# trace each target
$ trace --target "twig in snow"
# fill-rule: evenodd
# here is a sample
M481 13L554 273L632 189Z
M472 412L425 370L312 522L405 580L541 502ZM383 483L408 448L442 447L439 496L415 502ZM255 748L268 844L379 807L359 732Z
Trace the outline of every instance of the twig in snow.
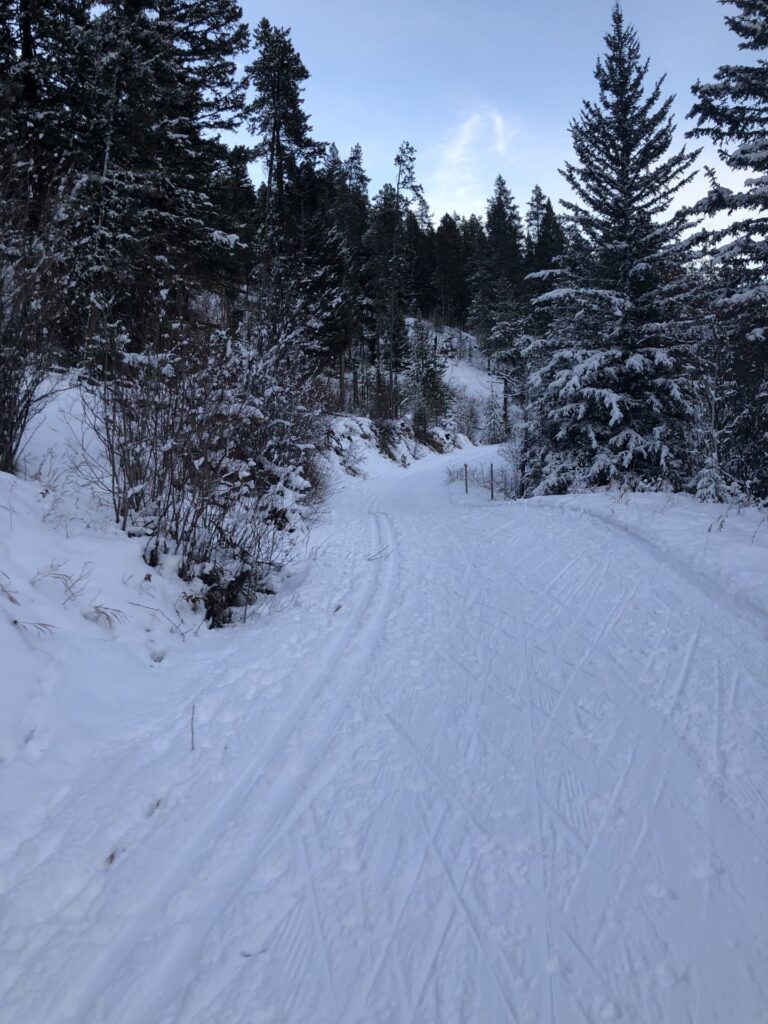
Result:
M371 562L383 558L389 557L390 551L390 546L386 546L372 555L367 558L367 561Z

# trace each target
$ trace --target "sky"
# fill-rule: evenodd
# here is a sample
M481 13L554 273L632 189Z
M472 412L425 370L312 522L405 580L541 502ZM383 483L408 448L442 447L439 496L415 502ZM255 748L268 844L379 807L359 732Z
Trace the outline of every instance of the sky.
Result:
M417 171L436 223L445 212L483 214L496 176L502 173L522 208L536 183L556 201L569 193L557 169L571 156L568 124L579 113L582 99L597 97L594 67L610 22L612 0L386 0L242 0L246 19L253 25L262 17L291 30L292 39L310 73L304 97L316 139L337 144L343 156L359 141L373 192L392 179L394 156L401 141L407 138L417 149ZM624 13L638 31L644 56L651 58L651 77L667 74L666 92L677 94L674 108L681 145L691 103L690 85L698 79L708 82L719 65L737 59L736 37L724 25L725 9L715 0L624 0ZM685 199L695 199L707 190L701 174ZM713 150L707 149L700 162L717 163Z

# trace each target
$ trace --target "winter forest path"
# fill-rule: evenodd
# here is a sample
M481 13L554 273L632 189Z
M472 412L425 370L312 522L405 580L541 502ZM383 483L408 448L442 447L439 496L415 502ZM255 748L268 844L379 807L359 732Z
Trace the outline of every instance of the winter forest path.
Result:
M39 839L24 884L42 892L40 920L15 923L26 944L19 971L0 970L0 1019L6 1024L385 1024L543 1024L616 1021L708 1024L768 1021L768 624L607 525L547 503L490 504L444 484L445 460L429 459L405 472L393 467L335 497L325 550L286 611L228 635L215 660L185 666L201 709L198 750L179 754L187 725L182 715L136 752L118 751L111 766L98 766L88 790L65 800ZM122 854L110 869L87 874L63 896L48 895L86 848L89 837L66 821L88 815L91 838L102 834L116 805L150 796L151 787L166 794L163 814L142 814L115 839ZM0 938L13 951L11 927Z

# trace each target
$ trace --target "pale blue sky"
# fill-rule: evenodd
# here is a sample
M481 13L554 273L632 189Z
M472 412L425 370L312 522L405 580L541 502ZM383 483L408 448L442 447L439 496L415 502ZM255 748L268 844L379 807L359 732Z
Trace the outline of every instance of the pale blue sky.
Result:
M403 0L374 3L358 0L243 0L245 17L253 24L265 15L276 25L291 27L294 43L311 74L304 97L317 139L336 142L343 156L356 141L361 143L373 191L392 177L392 158L404 137L417 148L417 169L436 221L446 211L482 213L496 174L503 174L522 207L536 182L555 198L566 195L566 187L556 170L570 154L568 122L578 114L582 98L595 96L594 64L610 22L611 0ZM675 109L679 125L691 106L690 86L698 77L709 81L716 67L737 57L736 40L724 24L725 9L714 0L624 0L624 12L637 29L654 78L666 71L668 90L677 94ZM697 195L705 190L703 181L694 187Z

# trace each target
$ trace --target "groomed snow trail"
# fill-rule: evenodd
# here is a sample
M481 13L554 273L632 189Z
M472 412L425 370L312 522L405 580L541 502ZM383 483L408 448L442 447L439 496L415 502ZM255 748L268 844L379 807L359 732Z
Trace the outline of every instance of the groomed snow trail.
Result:
M192 653L184 667L202 710L197 751L186 750L186 709L139 750L128 747L93 769L88 788L64 797L29 845L29 867L0 902L0 1018L4 1024L384 1024L641 1022L761 1024L768 1016L768 619L705 586L635 538L591 517L548 503L493 504L444 483L445 461L435 457L404 471L392 467L336 496L328 546L317 559L313 608L297 607L235 632L202 664ZM126 801L148 808L121 832L110 828L115 807ZM90 847L105 832L120 855L106 868ZM36 920L21 917L29 891L40 895ZM173 793L154 814L150 798Z

